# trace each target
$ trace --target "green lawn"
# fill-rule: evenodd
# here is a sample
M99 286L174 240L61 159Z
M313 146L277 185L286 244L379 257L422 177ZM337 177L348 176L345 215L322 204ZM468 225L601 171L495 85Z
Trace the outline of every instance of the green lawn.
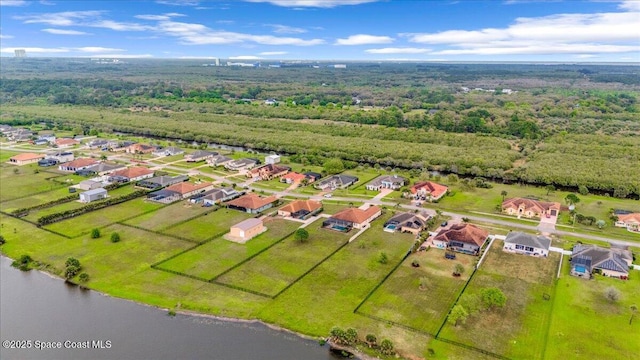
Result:
M205 207L184 201L180 201L152 212L144 214L128 220L124 221L125 224L137 226L154 231L158 231L170 227L179 222L193 218L214 209L210 207Z
M4 165L5 162L9 161L10 158L20 153L21 152L17 152L5 150L0 150L0 163L4 163L2 164L4 167L5 163ZM7 166L9 166L8 163ZM13 167L13 165L10 166Z
M174 235L190 239L196 241L203 241L224 233L228 232L230 227L235 224L252 216L251 214L224 208L218 210L177 225L163 229L162 232L169 235Z
M360 312L400 324L435 335L445 319L451 307L472 273L477 257L463 254L458 254L455 260L445 259L443 250L433 248L428 251L417 252L409 256L402 264L385 282L363 305L359 310ZM452 276L454 266L459 263L463 265L465 270L461 277ZM414 261L418 263L419 267L411 266ZM420 287L422 280L426 286Z
M95 211L84 214L77 217L65 220L45 226L45 228L73 237L88 233L94 228L98 228L102 227L131 218L149 211L152 211L163 206L160 204L145 201L139 198L119 204Z
M353 232L345 234L321 228L323 219L319 219L306 228L309 233L309 240L304 243L297 242L293 235L288 237L273 247L217 279L217 281L266 294L271 296L275 295L342 245L346 243Z
M236 243L219 237L177 257L170 260L159 265L160 268L184 273L207 279L212 279L226 270L238 264L253 255L261 251L270 245L280 240L296 229L300 225L299 223L278 219L271 219L265 224L269 230L244 244Z
M56 174L40 171L34 174L34 170L38 170L37 165L16 166L3 164L0 167L0 185L0 201L4 202L10 200L25 197L35 193L47 192L65 186L55 182L45 180L48 178L59 176Z
M555 277L560 257L559 253L550 253L549 258L537 258L502 252L502 242L496 239L484 261L465 290L459 302L471 314L465 323L456 327L447 323L440 334L442 338L458 341L462 343L515 359L540 359L543 354L553 301L544 299L545 294L554 297ZM479 300L481 289L497 287L506 295L507 302L504 308L491 310L483 310Z
M546 359L636 359L640 351L640 314L636 313L630 325L631 313L630 305L640 306L640 271L635 270L630 273L630 279L625 281L596 275L591 281L570 276L568 258L564 258L561 278L558 283L546 350ZM604 292L609 286L619 290L622 295L620 301L612 302L604 297Z
M257 181L251 184L254 186L254 187L280 191L284 190L291 186L291 184L283 183L282 181L281 183L279 179L272 179L274 180L266 181Z

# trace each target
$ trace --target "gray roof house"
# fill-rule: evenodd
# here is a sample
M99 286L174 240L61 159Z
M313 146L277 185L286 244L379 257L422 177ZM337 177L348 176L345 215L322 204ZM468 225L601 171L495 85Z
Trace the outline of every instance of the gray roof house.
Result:
M225 164L225 168L229 170L237 171L246 169L250 169L257 165L258 161L254 159L248 158L244 158L242 159L230 161Z
M90 180L83 180L75 187L81 190L87 190L85 191L101 188L102 186L102 182L98 181Z
M196 203L202 202L204 206L209 206L237 198L243 194L230 187L225 187L211 190L191 199L191 202Z
M609 249L591 245L576 244L573 249L571 259L571 275L586 278L591 278L594 273L622 279L627 279L629 274L629 268L633 260L632 254L629 250L612 248Z
M136 183L137 187L153 190L162 188L182 182L189 180L189 177L185 175L178 175L176 176L158 176L141 180Z
M409 232L417 235L421 231L423 230L427 222L431 217L429 214L423 211L424 212L416 213L403 212L395 215L387 221L384 225L384 231L389 232Z
M82 170L88 174L93 173L101 176L109 174L116 171L121 170L126 168L126 166L122 164L101 162L94 165L92 165Z
M322 180L316 183L314 187L321 190L326 190L343 189L353 184L359 180L356 176L345 175L339 174L341 175L333 175Z
M207 163L211 166L220 166L230 161L232 161L232 159L226 156L219 154L207 159Z
M549 238L542 236L536 236L520 232L510 232L504 241L503 251L534 256L548 256L551 241Z
M172 156L181 154L185 153L183 152L185 151L177 147L172 146L164 148L160 148L156 150L152 153L154 156Z
M198 150L194 152L189 154L185 154L185 160L188 162L197 162L204 161L218 154L217 152L211 152L203 150Z
M103 188L97 188L81 193L80 196L80 202L88 203L94 201L107 198L107 192L108 191Z
M368 190L377 191L384 189L389 189L396 190L401 188L405 184L406 180L405 178L395 175L383 175L376 178L367 184L366 187Z

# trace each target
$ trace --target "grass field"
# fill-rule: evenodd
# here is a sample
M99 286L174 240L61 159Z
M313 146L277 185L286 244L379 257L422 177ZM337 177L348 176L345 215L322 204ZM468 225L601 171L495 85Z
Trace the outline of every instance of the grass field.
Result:
M422 331L435 335L445 319L451 307L469 278L477 257L458 253L455 260L444 259L444 251L434 248L427 251L418 252L409 256L402 264L385 282L363 305L359 310L362 313L398 323ZM453 277L452 274L455 264L462 264L465 270L461 277ZM421 267L415 267L411 265L415 260ZM427 285L421 288L421 281Z
M55 176L59 176L55 174L41 171L37 173L33 173L38 167L26 166L14 166L2 164L0 172L0 182L3 186L0 186L0 201L5 201L29 196L35 193L39 193L53 190L65 186L55 182L44 180Z
M544 294L553 297L555 284L554 280L560 257L559 253L550 253L549 258L538 258L502 252L502 241L495 240L479 270L475 274L458 302L472 314L463 325L456 327L450 324L446 324L439 337L456 341L515 359L540 359L543 354L553 300L544 300ZM480 300L480 290L497 286L505 295L508 301L503 309L483 310Z
M270 219L264 224L269 230L244 244L236 243L219 237L177 257L170 260L159 265L160 268L184 273L207 279L211 279L271 245L276 242L282 239L297 228L301 224L293 222L279 219Z
M94 228L100 228L121 221L131 218L149 211L152 211L163 206L157 203L147 202L138 198L106 208L84 214L77 217L65 220L45 226L47 229L72 237L78 236L88 233Z
M596 275L591 281L569 276L569 260L565 258L560 279L558 283L546 350L546 359L637 359L640 349L640 315L637 311L631 324L632 306L640 307L640 271L632 270L627 281ZM620 301L612 302L605 298L604 292L607 287L614 287L622 293Z
M271 248L217 279L220 282L274 296L346 242L352 234L344 234L321 228L323 219L321 218L305 228L309 233L309 240L304 243L297 242L293 235L288 237Z
M212 211L214 209L210 207L204 207L183 201L180 201L152 212L144 214L128 220L124 221L124 224L138 226L149 230L158 231L173 226L179 222L196 217L208 211Z
M235 224L253 216L247 213L236 210L232 210L225 208L221 209L179 224L176 226L164 228L163 233L170 235L174 235L190 239L198 242L206 240L218 235L228 232L230 227Z

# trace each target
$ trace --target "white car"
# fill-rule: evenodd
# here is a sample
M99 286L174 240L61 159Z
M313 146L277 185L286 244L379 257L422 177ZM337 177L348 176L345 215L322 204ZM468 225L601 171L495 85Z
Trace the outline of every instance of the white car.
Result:
M332 194L330 193L326 194L323 196L326 198L331 198L332 196Z

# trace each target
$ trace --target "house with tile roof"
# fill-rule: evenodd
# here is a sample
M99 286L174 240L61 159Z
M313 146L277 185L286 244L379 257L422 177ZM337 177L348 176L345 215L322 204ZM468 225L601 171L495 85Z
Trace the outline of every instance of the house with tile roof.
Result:
M435 246L439 248L444 248L467 254L475 255L479 255L481 249L484 245L489 235L488 231L471 224L464 223L462 224L455 224L448 228L440 230L437 235L432 238L432 241Z
M626 249L609 248L609 249L593 245L576 244L573 248L570 262L571 266L570 274L573 276L590 279L595 274L623 279L627 279L629 275L629 269L633 261L633 257L630 251Z
M265 164L265 165L249 170L246 174L246 176L255 180L264 180L268 181L286 175L290 171L290 167L274 164Z
M276 196L269 196L264 198L254 193L248 193L236 199L232 200L227 203L228 208L242 211L253 214L259 213L263 211L272 207L277 200Z
M533 256L540 256L544 257L548 256L550 246L552 241L548 238L543 236L537 236L520 232L510 232L504 240L503 251Z
M326 228L343 232L347 232L353 229L361 229L369 226L370 222L380 216L382 212L380 208L376 206L371 206L365 210L358 208L347 208L333 215L323 222L323 228Z
M366 185L366 189L374 191L379 191L382 189L388 189L397 190L404 186L406 179L403 177L395 175L383 175L376 178L370 182Z
M280 181L284 183L291 184L296 183L300 183L307 178L306 177L306 176L302 174L295 172L290 172L280 178Z
M80 144L80 142L74 139L70 138L56 138L54 144L55 142L56 147L61 148L66 148L74 146Z
M109 181L130 182L138 181L150 178L154 176L154 170L144 167L137 166L133 166L128 168L111 173Z
M533 218L540 218L543 216L547 217L558 216L560 212L561 204L556 202L544 202L532 199L524 198L511 198L505 200L502 204L502 212L506 214L520 217Z
M640 213L629 213L627 214L618 214L616 215L618 219L615 223L615 227L625 227L628 231L635 232L640 232Z
M125 152L129 154L147 154L152 153L158 149L154 146L145 144L137 143L126 147Z
M79 158L72 161L60 164L58 167L59 170L64 171L70 172L74 172L85 169L90 166L97 164L97 161L91 158Z
M414 184L410 189L412 196L415 200L430 201L437 201L443 197L448 191L448 187L434 182L427 181L425 182L419 182Z
M33 163L36 163L45 158L45 154L27 153L22 153L14 156L9 159L9 163L15 165L21 166Z
M173 191L181 195L181 198L185 199L208 191L213 190L214 185L212 183L204 182L198 184L194 183L186 182L181 182L168 186L165 190L169 191Z
M384 225L384 231L389 232L406 232L418 235L426 226L428 220L432 217L427 212L423 211L418 213L404 212L399 213L390 218Z
M285 217L291 217L297 219L306 219L319 213L322 211L322 203L318 201L310 200L296 200L284 206L278 210L278 215Z

